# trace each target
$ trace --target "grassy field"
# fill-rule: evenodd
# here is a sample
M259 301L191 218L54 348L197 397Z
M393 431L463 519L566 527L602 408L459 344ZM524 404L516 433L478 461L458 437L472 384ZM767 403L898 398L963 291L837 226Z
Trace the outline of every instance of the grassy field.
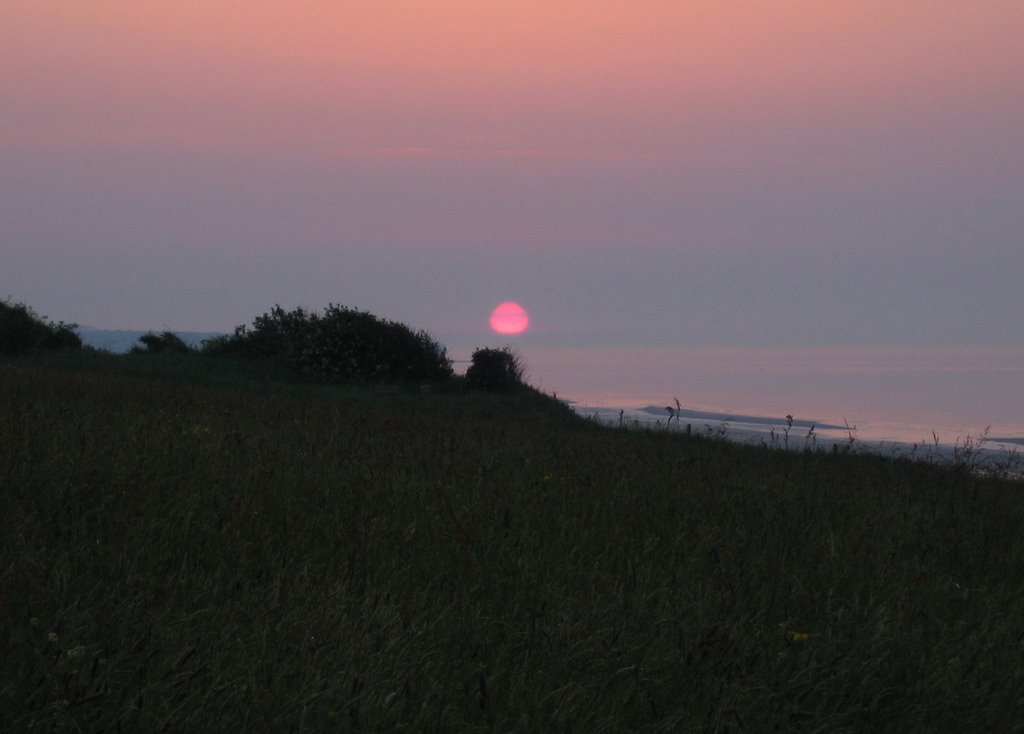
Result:
M83 355L0 361L0 730L5 731L928 731L1011 731L1024 720L1024 485L870 456L786 453L682 435L598 428L534 392L508 396L404 393L274 382L215 361Z

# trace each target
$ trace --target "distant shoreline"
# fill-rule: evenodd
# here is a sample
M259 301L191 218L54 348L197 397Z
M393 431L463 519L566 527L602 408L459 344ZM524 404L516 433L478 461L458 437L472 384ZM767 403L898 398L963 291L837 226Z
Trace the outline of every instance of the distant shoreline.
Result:
M84 346L100 349L116 353L124 353L129 351L135 346L139 346L139 337L149 333L154 333L154 330L111 330L78 328L76 332L82 340ZM199 347L204 340L226 335L222 332L173 331L190 346Z
M974 452L982 464L1015 456L1020 446L1024 446L1024 437L996 437L966 433L940 435L937 441L930 429L908 425L900 429L901 434L923 433L916 441L899 437L891 430L840 426L803 419L794 419L788 431L786 417L752 416L682 409L669 421L670 415L667 409L650 406L638 409L589 406L569 400L565 401L579 415L606 425L684 431L688 429L694 433L713 436L740 443L781 449L830 451L837 450L873 453L885 456L923 460L953 461L967 452Z

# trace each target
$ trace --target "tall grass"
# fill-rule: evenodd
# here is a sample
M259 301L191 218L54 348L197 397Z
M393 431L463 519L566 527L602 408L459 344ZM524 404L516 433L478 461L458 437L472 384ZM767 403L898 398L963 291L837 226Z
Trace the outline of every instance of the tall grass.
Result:
M535 395L375 395L372 391L163 376L157 360L147 376L123 357L76 370L21 361L0 365L0 730L135 731L526 731L1009 730L1024 720L1024 559L1022 487L960 472L860 455L791 454L673 434L600 428Z

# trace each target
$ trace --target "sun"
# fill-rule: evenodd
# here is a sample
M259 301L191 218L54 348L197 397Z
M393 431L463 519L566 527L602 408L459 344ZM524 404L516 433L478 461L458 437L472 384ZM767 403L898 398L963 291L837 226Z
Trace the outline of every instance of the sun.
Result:
M529 317L526 311L517 302L507 301L498 305L491 314L490 321L491 328L498 334L518 334L523 332L529 327Z

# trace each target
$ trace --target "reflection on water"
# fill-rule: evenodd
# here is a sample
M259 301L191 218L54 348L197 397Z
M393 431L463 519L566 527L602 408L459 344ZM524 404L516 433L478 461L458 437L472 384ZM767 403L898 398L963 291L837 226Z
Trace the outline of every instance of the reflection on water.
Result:
M765 348L709 347L604 349L527 347L521 347L531 385L594 408L638 408L670 405L676 397L686 409L783 419L787 415L822 423L857 426L859 437L866 440L932 441L932 430L948 443L968 434L978 437L989 425L991 437L1024 438L1024 347L879 347Z

